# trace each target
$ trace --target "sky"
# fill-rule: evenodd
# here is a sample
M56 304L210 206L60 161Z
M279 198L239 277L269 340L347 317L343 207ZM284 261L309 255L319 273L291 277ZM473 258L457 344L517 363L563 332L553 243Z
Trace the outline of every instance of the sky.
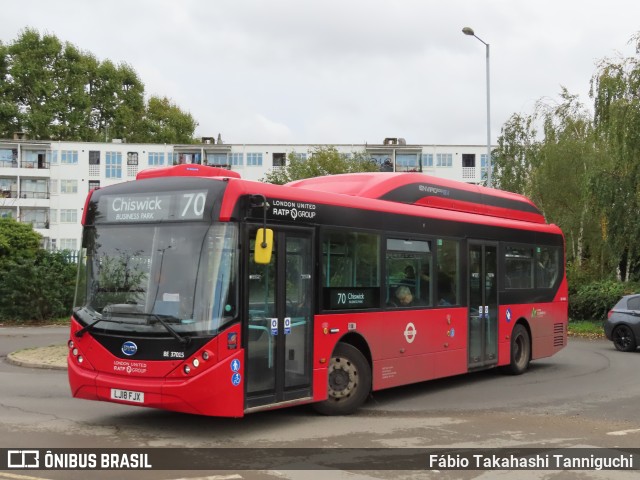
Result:
M505 122L515 113L532 114L537 100L556 101L563 86L590 108L589 83L601 59L636 56L631 37L640 31L640 3L636 0L533 0L111 0L106 3L82 0L23 0L3 3L0 39L5 44L13 42L27 26L69 42L99 59L132 65L145 86L145 95L166 96L197 120L196 136L221 136L224 143L357 144L379 144L387 137L405 138L408 144L487 144L486 46L477 39L462 33L462 27L472 27L479 38L490 44L490 82L491 140L494 145Z

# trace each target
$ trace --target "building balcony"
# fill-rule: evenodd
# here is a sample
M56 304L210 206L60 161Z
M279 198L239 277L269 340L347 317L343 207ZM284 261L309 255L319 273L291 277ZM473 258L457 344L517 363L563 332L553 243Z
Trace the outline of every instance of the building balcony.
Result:
M18 168L18 164L17 160L0 160L0 169L5 168Z
M50 166L49 162L41 161L37 161L23 160L21 163L21 168L34 169L48 169L51 167Z
M0 198L18 198L18 194L17 190L13 189L9 190L0 190Z
M50 197L50 192L33 191L21 190L19 194L19 198L26 199L49 199Z

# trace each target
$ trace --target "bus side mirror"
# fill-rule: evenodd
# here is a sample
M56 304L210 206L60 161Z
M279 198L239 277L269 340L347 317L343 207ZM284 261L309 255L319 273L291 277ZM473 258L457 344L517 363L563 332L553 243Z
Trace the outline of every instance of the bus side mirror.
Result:
M269 229L261 228L257 230L255 241L254 262L257 264L265 265L270 263L273 249L273 230Z

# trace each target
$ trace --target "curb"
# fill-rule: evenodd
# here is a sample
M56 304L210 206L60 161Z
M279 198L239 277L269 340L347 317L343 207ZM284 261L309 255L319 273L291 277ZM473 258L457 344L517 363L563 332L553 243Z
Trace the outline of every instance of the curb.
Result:
M52 347L46 347L44 348L34 348L22 350L10 353L7 356L7 362L13 365L30 368L35 368L55 370L67 370L66 361L66 356L60 357L59 355L51 354ZM41 355L42 360L38 360L30 358L36 355Z

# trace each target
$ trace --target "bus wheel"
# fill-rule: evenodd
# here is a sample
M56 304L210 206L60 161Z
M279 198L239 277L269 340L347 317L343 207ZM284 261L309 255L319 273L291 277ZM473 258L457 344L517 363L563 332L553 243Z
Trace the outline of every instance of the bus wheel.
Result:
M348 344L338 343L332 356L328 371L328 400L314 404L315 410L324 415L348 415L357 410L365 401L371 391L371 369L366 359L358 349Z
M523 325L519 324L514 327L512 332L511 339L510 365L507 368L507 372L513 375L518 375L524 373L528 368L531 355L531 344L529 335L527 330Z

